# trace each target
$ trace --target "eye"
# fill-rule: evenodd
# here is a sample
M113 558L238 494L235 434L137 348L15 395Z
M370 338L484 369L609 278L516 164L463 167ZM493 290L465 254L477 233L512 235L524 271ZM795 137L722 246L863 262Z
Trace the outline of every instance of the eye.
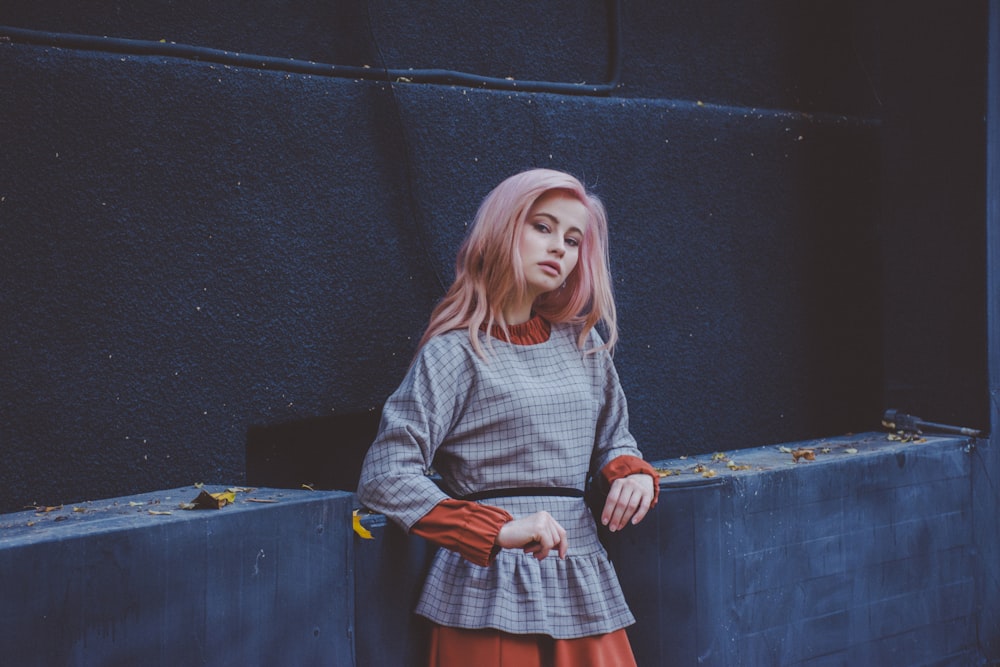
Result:
M572 247L576 248L580 246L580 239L573 237L566 237L566 244Z
M534 228L538 231L543 233L547 233L551 230L547 223L538 221L532 223Z

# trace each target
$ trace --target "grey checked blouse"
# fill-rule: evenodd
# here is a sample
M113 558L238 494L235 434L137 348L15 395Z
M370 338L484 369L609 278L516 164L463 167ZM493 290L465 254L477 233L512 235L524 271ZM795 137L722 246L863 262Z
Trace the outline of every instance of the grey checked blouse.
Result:
M383 513L407 530L448 495L426 475L432 466L454 496L515 487L563 487L583 489L589 470L599 470L618 455L641 456L629 431L626 402L610 355L604 351L586 355L577 345L578 327L553 323L549 340L535 345L515 345L481 335L488 352L486 361L476 356L465 330L438 335L423 346L404 380L385 405L379 433L366 458L357 494L365 506ZM465 628L493 628L516 634L544 634L564 639L607 633L634 623L613 568L599 540L593 516L581 497L522 495L480 501L507 510L516 518L546 509L567 531L568 554L564 561L553 555L540 561L518 549L502 549L489 568L473 564L454 552L440 549L434 558L416 612L441 625ZM592 331L589 344L599 347L601 339Z

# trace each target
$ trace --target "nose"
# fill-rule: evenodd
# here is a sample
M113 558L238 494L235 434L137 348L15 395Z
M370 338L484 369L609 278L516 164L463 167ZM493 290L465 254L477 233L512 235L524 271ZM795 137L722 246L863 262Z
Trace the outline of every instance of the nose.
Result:
M550 245L550 252L560 257L564 256L565 252L565 242L562 238L557 235L553 235L553 239Z

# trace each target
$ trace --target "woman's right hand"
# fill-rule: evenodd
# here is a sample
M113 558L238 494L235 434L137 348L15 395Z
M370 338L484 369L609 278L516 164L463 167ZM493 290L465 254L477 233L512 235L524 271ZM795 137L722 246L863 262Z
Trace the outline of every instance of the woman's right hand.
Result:
M508 522L502 526L495 541L497 545L503 548L522 548L525 553L534 555L535 559L542 560L547 557L552 550L556 550L561 558L565 558L567 550L566 532L560 524L546 511L540 511L533 514Z

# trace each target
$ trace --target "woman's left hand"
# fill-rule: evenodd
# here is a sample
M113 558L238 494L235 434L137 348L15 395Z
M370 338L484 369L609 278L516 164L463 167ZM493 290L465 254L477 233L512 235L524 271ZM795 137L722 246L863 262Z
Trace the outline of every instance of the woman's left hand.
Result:
M652 477L645 473L637 473L615 480L611 485L601 516L602 523L613 532L620 530L630 522L634 525L640 522L648 512L654 496L654 482Z

